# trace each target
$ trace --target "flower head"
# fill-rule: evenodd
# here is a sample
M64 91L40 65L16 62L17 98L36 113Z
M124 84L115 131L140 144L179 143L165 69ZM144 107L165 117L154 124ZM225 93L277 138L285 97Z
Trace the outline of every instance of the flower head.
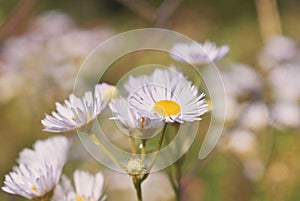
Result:
M149 118L144 116L139 113L134 109L129 107L129 104L127 99L123 98L113 99L112 101L109 105L114 115L115 116L110 119L117 120L118 120L129 129L137 129L135 128L142 130L154 128L158 128L163 125L161 121L149 119Z
M96 90L101 94L104 101L113 97L116 95L116 91L117 91L115 86L111 85L109 85L106 83L100 83L102 84L98 84L95 86L95 90Z
M220 47L217 47L215 43L208 41L203 42L205 43L191 43L189 44L185 43L181 43L175 44L171 50L171 57L176 60L182 62L187 62L193 64L205 64L213 62L218 60L225 56L229 51L230 50L228 46L224 45Z
M152 75L152 81L142 86L132 93L129 98L129 103L130 107L135 109L141 114L152 119L156 119L163 120L169 123L177 122L182 123L186 121L191 122L197 120L201 120L200 116L207 112L207 106L205 103L204 94L198 95L198 91L196 87L189 81L184 77L182 73L176 71L176 76L169 76L175 73L172 69L163 70L161 69L157 69Z
M280 64L283 64L284 62L288 62L292 61L296 59L298 54L298 49L297 45L294 41L289 38L282 36L274 36L269 40L259 56L259 63L263 69L268 70Z
M58 183L61 173L62 169L67 157L69 146L70 145L68 139L65 137L60 136L58 137L53 137L49 139L42 141L38 141L34 146L34 150L25 149L21 152L18 160L19 166L13 168L13 171L5 176L4 187L3 185L2 190L8 193L15 194L19 195L28 199L46 198L51 198L56 185Z
M103 173L98 173L95 175L93 175L85 171L77 170L76 170L73 175L74 182L75 186L75 191L69 179L65 176L62 177L62 183L58 185L53 200L55 201L59 201L63 200L68 201L98 201L102 201L106 200L106 196L103 196L103 192L104 178L102 174Z
M82 99L79 98L72 94L70 95L69 100L65 100L63 105L57 102L56 101L56 106L57 112L52 112L52 116L46 115L45 119L41 121L45 128L44 131L53 132L62 132L69 131L74 129L79 128L86 124L87 124L98 116L100 112L104 109L107 104L108 100L103 101L102 92L96 85L95 89L94 94L90 91L85 93Z
M136 159L131 159L127 162L126 167L126 171L129 175L133 176L142 177L147 173L147 168L143 161L140 159L134 158Z

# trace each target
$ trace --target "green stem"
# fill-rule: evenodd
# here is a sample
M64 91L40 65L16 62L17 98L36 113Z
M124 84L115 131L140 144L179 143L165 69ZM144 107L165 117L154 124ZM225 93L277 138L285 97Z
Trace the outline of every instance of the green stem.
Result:
M158 157L159 152L160 152L163 140L166 132L167 124L167 122L164 126L162 133L159 140L156 152L149 166L148 172L149 171L150 173L150 171L153 167Z
M170 167L170 168L168 172L168 177L171 184L173 190L176 197L176 201L180 201L181 199L181 168L179 163L177 163Z
M137 199L138 201L142 201L143 200L142 197L142 190L141 185L143 181L143 180L138 179L137 177L134 177L132 178L133 182L136 192Z
M174 166L171 166L168 171L168 177L171 184L173 190L176 195L177 187L177 186L173 177L172 171L172 167Z
M256 9L257 11L261 34L264 41L265 42L267 42L272 36L281 35L282 31L281 24L280 16L277 4L277 0L256 0Z
M122 164L117 160L111 152L107 149L106 148L102 143L96 136L95 134L91 134L90 137L96 145L98 145L109 158L118 166L123 169L124 168Z
M181 200L181 166L180 168L179 164L176 164L176 171L177 187L176 196L176 200L179 201Z
M134 137L130 136L129 135L130 146L131 144L131 149L132 157L135 158L136 158L136 152L137 154L136 149L136 145Z
M142 161L144 162L146 154L146 146L147 140L145 139L140 140L142 141L141 156Z

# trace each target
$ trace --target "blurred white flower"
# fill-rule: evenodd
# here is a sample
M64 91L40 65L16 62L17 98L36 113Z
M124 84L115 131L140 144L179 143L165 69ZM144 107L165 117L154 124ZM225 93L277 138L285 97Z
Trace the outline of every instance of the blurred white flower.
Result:
M286 37L282 36L278 36L271 38L266 45L259 57L259 62L262 68L266 69L267 70L283 62L290 61L296 58L298 51L296 43L290 39Z
M225 69L221 72L221 76L223 80L225 89L226 95L231 96L237 97L241 96L250 92L260 91L262 86L261 78L258 74L252 67L241 64L230 64L229 66L225 66Z
M24 85L24 81L21 75L11 72L6 72L2 74L0 72L0 104L3 103L5 103L9 101L19 95L23 89Z
M50 11L46 12L39 16L32 22L31 27L31 31L34 32L38 33L46 37L51 37L60 36L64 34L70 30L75 29L75 24L69 15L68 15L63 12L52 10L54 11Z
M299 79L300 75L300 64L293 64L289 63L291 64L282 65L272 69L269 75L268 79L271 86L274 94L274 98L278 101L284 101L295 102L297 103L300 99L300 83L298 79Z
M271 113L272 117L272 120L275 127L284 127L299 128L300 124L300 109L298 105L294 103L284 102L278 102L273 105Z
M231 96L227 96L226 98L226 102L225 109L226 113L225 120L228 122L232 122L236 120L240 115L241 107L239 103L237 102L235 98ZM219 114L217 110L213 111L219 116L222 117L222 114Z
M261 160L260 160L256 158L250 158L243 161L244 171L245 176L249 179L253 181L255 181L259 180L263 176L265 171L265 167Z
M63 201L61 200L68 201L102 201L106 200L106 196L103 195L104 178L102 174L100 172L95 175L93 175L85 171L77 170L76 170L73 175L74 182L75 186L75 191L73 188L70 181L67 177L63 176L62 179L62 183L58 185L53 198L53 201Z
M69 31L63 35L50 39L46 45L47 52L50 58L55 61L64 61L69 58L77 59L82 60L102 41L112 35L112 31L106 29L102 29L98 28L100 29L82 30L78 29Z
M8 193L15 194L19 195L28 199L32 199L51 198L56 185L58 182L65 162L67 157L69 145L68 138L60 136L58 137L53 137L43 141L38 141L34 146L34 150L24 149L26 150L22 151L18 160L19 166L13 168L13 171L5 176L4 187L3 185L2 190Z
M230 49L228 46L224 45L220 47L217 47L215 43L208 41L203 42L205 43L178 43L174 45L170 52L171 57L176 60L181 62L185 62L193 64L206 64L217 61L223 57L228 53Z
M241 113L240 119L240 124L242 127L256 131L266 127L268 125L269 121L269 110L267 106L267 105L262 102L255 102L246 105L244 110Z
M100 89L99 91L95 85L94 95L91 91L85 92L85 93L82 99L78 98L73 94L70 95L69 100L65 100L63 105L57 102L56 101L56 106L57 112L52 112L52 116L48 115L41 121L44 126L44 131L53 132L62 132L69 131L74 129L79 128L88 123L97 117L102 110L106 107L108 101L103 101Z
M129 106L134 109L135 109L142 115L151 119L156 119L163 120L169 123L177 122L182 123L186 121L190 122L197 120L201 120L200 116L208 111L206 102L204 98L204 93L198 95L198 91L196 87L181 74L179 72L177 76L170 80L168 78L172 70L168 69L169 70L156 70L154 82L146 84L135 91L129 96Z
M9 101L11 99L5 97L12 97L16 95L23 95L31 97L40 96L42 91L46 94L54 93L58 91L68 93L72 90L79 67L85 58L99 43L113 35L113 31L104 27L98 27L91 29L83 29L77 26L67 14L57 11L51 11L45 13L33 20L26 32L20 35L12 37L4 41L0 54L1 64L0 69L1 75L0 79L5 81L11 78L13 73L18 80L14 79L12 86L16 86L18 82L25 86L21 87L27 87L26 94L22 94L23 90L20 90L16 87L9 87L10 85L3 86L3 98L1 102Z
M245 129L244 129L239 128L235 129L229 133L230 137L229 142L229 148L235 152L240 154L244 154L252 152L254 150L255 150L257 143L255 135L251 132Z

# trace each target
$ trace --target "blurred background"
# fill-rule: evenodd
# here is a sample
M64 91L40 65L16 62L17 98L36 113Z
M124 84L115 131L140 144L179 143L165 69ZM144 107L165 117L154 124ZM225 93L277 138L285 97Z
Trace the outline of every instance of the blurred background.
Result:
M182 200L187 201L289 201L300 200L300 132L300 58L299 54L300 28L299 24L300 14L300 0L259 0L253 1L227 0L88 0L59 1L55 0L0 0L0 131L1 135L0 146L0 176L2 180L15 164L19 151L26 147L31 147L36 140L52 136L42 131L41 119L54 108L55 101L62 102L72 90L76 75L81 64L90 51L103 41L116 34L138 28L157 27L174 30L200 42L209 39L220 45L227 44L231 49L229 55L217 64L223 78L227 95L227 116L223 135L216 149L204 160L197 159L203 136L200 132L197 140L193 145L182 164ZM134 200L134 190L127 175L119 175L106 169L90 158L76 138L74 138L74 147L70 155L70 161L65 168L66 174L70 174L74 169L79 168L95 171L100 170L105 171L106 185L105 189L110 200ZM174 194L165 172L154 174L145 183L145 200L174 200ZM24 200L16 196L9 195L0 191L0 201ZM116 80L112 78L109 84L115 84ZM160 185L158 189L152 187Z

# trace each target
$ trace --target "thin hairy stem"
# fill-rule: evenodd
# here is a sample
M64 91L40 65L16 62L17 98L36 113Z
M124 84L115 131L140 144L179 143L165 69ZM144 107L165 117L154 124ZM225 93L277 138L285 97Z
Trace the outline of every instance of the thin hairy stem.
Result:
M123 166L114 156L102 143L97 137L95 134L91 134L90 137L96 145L98 145L109 158L118 166L123 169L124 168Z
M150 171L153 167L158 157L159 153L160 152L164 137L166 132L167 124L165 124L161 135L159 140L156 152L149 166L148 170L150 173Z
M142 141L141 156L141 160L144 161L145 160L146 152L146 146L147 140L145 139L140 140Z
M179 201L181 200L181 168L179 164L176 164L175 166L176 170L175 168L176 172L177 187L177 191L175 192L176 194L176 200Z
M136 153L137 153L136 149L136 145L135 138L131 136L129 136L130 146L131 144L131 149L132 157L135 158L136 158Z
M143 180L138 179L136 176L132 178L133 183L136 191L137 200L140 201L144 200L142 198L142 190L141 185L143 181Z

